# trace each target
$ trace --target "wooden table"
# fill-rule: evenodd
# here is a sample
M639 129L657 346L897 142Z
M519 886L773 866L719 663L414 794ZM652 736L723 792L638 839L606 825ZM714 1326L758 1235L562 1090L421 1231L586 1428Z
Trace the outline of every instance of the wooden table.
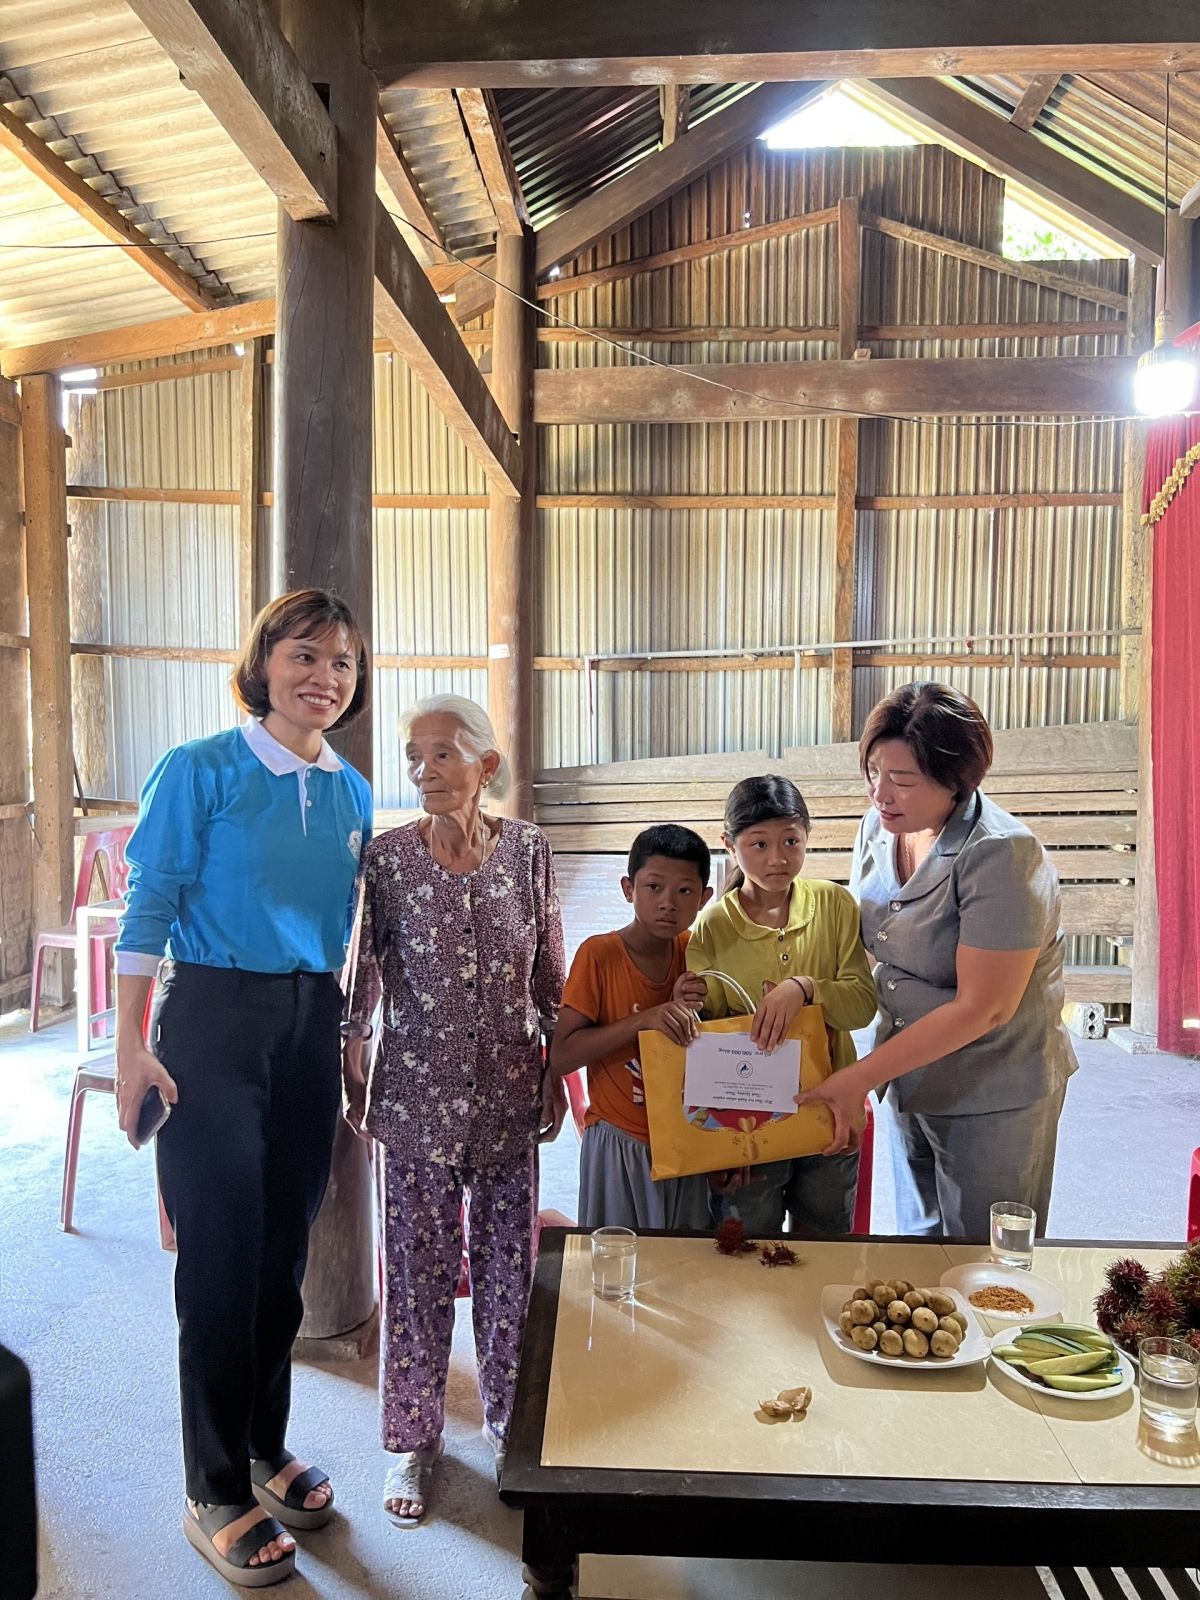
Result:
M1200 1443L1165 1452L1140 1426L1136 1393L1086 1404L1030 1392L990 1365L934 1370L873 1366L854 1359L827 1337L818 1311L821 1287L898 1276L932 1287L950 1265L987 1258L985 1246L882 1238L791 1242L801 1258L794 1268L763 1269L756 1256L721 1257L711 1239L654 1233L639 1236L636 1299L624 1305L598 1301L591 1292L590 1245L586 1231L547 1229L542 1237L500 1496L523 1511L526 1575L537 1596L566 1595L579 1553L768 1558L817 1561L1033 1566L1195 1566L1200 1555ZM1135 1254L1153 1269L1179 1253L1180 1246L1051 1242L1038 1246L1034 1268L1064 1287L1066 1321L1088 1321L1105 1265L1118 1254ZM770 1425L754 1415L760 1399L805 1382L815 1393L805 1420Z

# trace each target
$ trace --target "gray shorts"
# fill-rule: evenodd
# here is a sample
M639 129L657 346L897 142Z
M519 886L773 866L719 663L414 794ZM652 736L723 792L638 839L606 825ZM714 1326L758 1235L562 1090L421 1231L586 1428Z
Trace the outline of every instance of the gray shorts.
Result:
M620 1226L637 1229L659 1229L707 1232L714 1228L709 1209L709 1185L704 1175L654 1181L652 1177L649 1145L601 1120L585 1128L580 1155L579 1221L582 1227Z

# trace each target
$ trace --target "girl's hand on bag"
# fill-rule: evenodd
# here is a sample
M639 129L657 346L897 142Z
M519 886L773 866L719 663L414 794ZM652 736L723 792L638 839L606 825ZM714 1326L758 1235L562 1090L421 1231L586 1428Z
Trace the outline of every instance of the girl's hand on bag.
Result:
M699 1029L695 1012L682 1002L675 998L641 1014L646 1030L655 1030L663 1032L676 1044L685 1047L699 1037Z
M137 1149L136 1130L143 1101L150 1088L157 1086L168 1103L174 1105L178 1100L178 1088L165 1068L144 1044L138 1036L128 1043L120 1042L117 1049L117 1070L116 1087L119 1127Z
M676 980L671 998L696 1010L703 1006L707 998L707 984L704 978L695 973L685 972Z
M710 1190L718 1196L725 1197L731 1196L751 1182L751 1169L747 1167L739 1169L726 1169L707 1174Z
M372 1137L364 1127L367 1097L366 1040L359 1038L347 1038L343 1044L342 1076L343 1082L343 1115L355 1134L369 1144L373 1142Z
M807 1003L807 993L800 984L790 979L780 984L771 986L756 1010L750 1032L751 1040L764 1052L771 1053L784 1041L795 1018Z
M865 1121L865 1089L849 1068L834 1073L822 1083L797 1095L796 1102L799 1107L824 1105L831 1113L834 1120L834 1138L821 1154L832 1155L857 1149L860 1145Z

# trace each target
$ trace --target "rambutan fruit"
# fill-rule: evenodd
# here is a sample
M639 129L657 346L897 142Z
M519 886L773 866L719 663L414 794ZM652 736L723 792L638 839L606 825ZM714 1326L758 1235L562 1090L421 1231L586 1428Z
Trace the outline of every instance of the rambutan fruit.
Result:
M1111 1331L1111 1335L1117 1344L1128 1353L1136 1356L1140 1340L1151 1335L1155 1330L1147 1325L1146 1319L1136 1313L1128 1313L1119 1319Z
M1122 1297L1114 1289L1107 1289L1095 1298L1094 1307L1097 1323L1102 1330L1111 1335L1118 1321L1128 1313L1128 1306Z
M1150 1274L1147 1268L1134 1258L1122 1258L1111 1263L1106 1270L1106 1279L1112 1291L1119 1296L1124 1304L1132 1310L1139 1303L1142 1292L1150 1281Z
M1150 1284L1143 1292L1140 1313L1147 1321L1158 1325L1156 1332L1169 1333L1183 1320L1184 1311L1176 1295L1168 1283L1158 1280Z

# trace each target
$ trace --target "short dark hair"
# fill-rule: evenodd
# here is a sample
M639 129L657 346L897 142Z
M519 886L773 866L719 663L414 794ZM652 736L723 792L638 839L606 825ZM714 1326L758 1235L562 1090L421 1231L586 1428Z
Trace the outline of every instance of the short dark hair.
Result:
M866 722L859 744L860 767L865 778L872 749L882 741L901 740L909 747L922 773L931 781L952 792L960 803L979 787L992 763L994 751L991 729L977 704L956 688L933 682L915 682L896 689L877 703Z
M668 823L649 827L637 835L631 848L628 859L628 877L632 881L651 857L660 856L675 860L690 862L695 865L703 887L708 887L711 871L711 856L709 848L701 837L694 831L681 825Z
M806 802L796 785L782 776L768 774L741 780L728 794L724 814L724 831L731 840L749 828L770 820L793 819L800 823L807 831L811 831L811 821Z
M250 715L262 719L271 711L265 664L276 645L285 638L317 639L343 627L357 661L357 679L350 705L328 732L343 728L359 716L370 702L370 675L364 638L349 607L338 597L322 589L304 589L285 594L268 603L255 617L249 636L230 682L238 706Z

